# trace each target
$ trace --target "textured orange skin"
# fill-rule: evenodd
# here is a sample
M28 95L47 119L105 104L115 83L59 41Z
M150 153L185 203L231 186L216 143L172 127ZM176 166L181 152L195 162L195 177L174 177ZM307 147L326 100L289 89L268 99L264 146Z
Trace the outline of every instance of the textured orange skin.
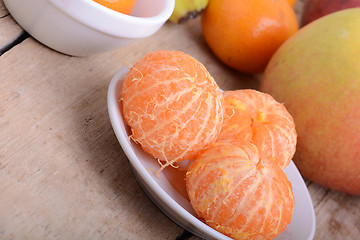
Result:
M272 165L277 166L283 169L289 164L296 150L296 134L294 120L283 105L278 102L270 95L255 90L247 89L242 90L228 91L223 92L225 103L225 115L222 130L218 139L231 140L243 140L250 141L258 147L261 156Z
M197 215L204 220L208 225L222 233L234 239L272 239L284 231L291 220L294 207L294 198L291 185L283 171L279 168L262 164L256 146L246 141L230 142L219 142L211 146L196 159L190 167L186 175L186 185L190 201Z
M121 92L122 110L125 121L130 126L132 133L131 139L140 144L144 151L156 158L167 163L163 167L185 159L192 160L207 146L217 139L223 122L223 96L219 88L204 66L198 61L189 55L179 51L169 51L159 50L147 54L131 67L124 81Z
M136 0L92 0L104 6L121 13L126 14L130 14L136 2Z
M227 65L233 68L246 73L258 73L263 71L270 58L281 44L298 30L297 20L293 9L286 0L236 0L210 0L202 15L202 29L204 37L209 47L220 60Z
M285 43L272 58L264 74L261 84L260 89L271 94L278 101L283 102L294 119L298 136L297 150L294 157L294 161L303 176L319 184L346 193L360 195L360 63L359 59L360 47L360 9L355 9L344 10L325 16L307 25Z

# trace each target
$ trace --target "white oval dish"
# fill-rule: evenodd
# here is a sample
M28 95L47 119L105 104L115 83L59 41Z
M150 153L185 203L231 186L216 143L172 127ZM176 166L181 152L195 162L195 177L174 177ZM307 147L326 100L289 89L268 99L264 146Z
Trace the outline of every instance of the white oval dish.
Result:
M133 10L130 15L120 13L103 6L91 0L3 0L6 7L15 20L31 35L40 42L49 47L63 53L76 56L87 56L112 50L126 45L136 39L143 38L151 35L157 31L168 19L171 15L175 6L175 0L137 0Z
M152 157L146 153L135 143L129 139L129 130L124 121L120 109L119 96L123 81L129 69L124 67L114 76L109 85L107 98L110 120L115 133L124 151L128 158L133 171L139 183L152 201L169 217L180 226L193 233L205 239L219 239L230 240L230 238L213 229L197 218L186 195L185 184L170 177L177 173L178 180L185 176L180 172L171 168L167 168L157 176L155 172L159 167L158 162ZM285 231L278 236L275 240L309 240L313 239L315 232L315 214L310 196L302 177L292 161L284 171L292 185L295 199L295 205L293 215L291 222Z

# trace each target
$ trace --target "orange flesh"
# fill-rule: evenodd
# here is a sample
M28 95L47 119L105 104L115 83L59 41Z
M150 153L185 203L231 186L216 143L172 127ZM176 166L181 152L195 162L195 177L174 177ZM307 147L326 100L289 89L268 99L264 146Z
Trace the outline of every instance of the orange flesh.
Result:
M136 2L136 0L92 0L106 7L121 13L126 14L130 14Z
M125 79L121 92L124 119L133 132L131 138L142 146L143 150L162 162L162 168L187 159L193 159L205 148L216 139L221 129L223 118L223 96L215 82L203 65L189 55L176 51L163 51L159 50L148 54L137 62L130 70Z
M184 169L185 170L169 167L171 168L165 168L163 171L163 173L169 182L172 186L184 199L188 199L185 182L186 170Z
M254 90L237 90L235 91L224 91L225 105L225 117L223 127L219 139L235 140L239 139L249 141L253 143L258 147L260 154L264 159L264 164L278 166L283 169L289 164L296 150L296 136L295 125L292 117L283 105L275 101L270 95Z
M285 174L280 168L262 165L259 154L255 145L245 141L239 141L235 143L231 142L223 142L215 144L197 158L190 167L186 176L186 185L190 201L195 211L200 218L204 219L207 224L222 233L234 239L272 239L284 231L291 220L294 206L294 198L291 185Z

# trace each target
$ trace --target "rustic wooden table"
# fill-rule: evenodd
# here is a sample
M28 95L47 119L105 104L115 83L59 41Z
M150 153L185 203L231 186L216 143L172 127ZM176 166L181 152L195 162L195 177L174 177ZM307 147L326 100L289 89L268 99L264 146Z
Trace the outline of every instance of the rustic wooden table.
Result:
M208 49L202 37L199 18L182 25L178 25L168 22L154 35L145 39L138 40L123 48L110 52L89 57L71 57L51 50L24 33L12 18L0 0L0 239L199 239L177 225L164 215L147 197L141 189L130 169L128 161L114 134L108 117L106 98L108 84L113 75L128 63L133 63L146 53L157 49L180 50L189 53L203 63L208 69L222 89L259 88L259 76L250 76L231 70L220 63ZM306 180L316 213L316 230L315 239L360 239L360 198L333 191ZM299 0L295 7L299 17L303 3Z

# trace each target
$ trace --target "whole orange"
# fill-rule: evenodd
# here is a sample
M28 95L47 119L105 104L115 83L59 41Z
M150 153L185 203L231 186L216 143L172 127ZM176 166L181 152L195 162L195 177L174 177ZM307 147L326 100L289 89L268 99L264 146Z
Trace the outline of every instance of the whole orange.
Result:
M272 239L284 231L291 220L294 207L294 197L291 184L284 173L281 168L264 165L258 151L256 146L247 141L227 141L225 142L218 142L212 145L197 158L190 166L186 175L186 185L189 198L192 206L198 217L204 220L208 225L222 233L236 240L245 239Z
M162 165L159 172L165 167L187 159L192 161L203 149L216 140L221 129L223 121L223 96L215 81L204 66L193 57L180 51L173 51L157 50L147 54L136 62L131 68L125 78L121 91L122 112L125 120L132 132L131 139L142 146L143 150L159 160Z
M136 0L92 0L106 7L121 13L128 14L130 14L136 2Z
M233 68L246 73L258 73L263 71L267 64L270 58L282 43L298 30L298 25L294 10L286 0L210 0L202 15L202 30L205 40L210 48L219 59L227 65Z

